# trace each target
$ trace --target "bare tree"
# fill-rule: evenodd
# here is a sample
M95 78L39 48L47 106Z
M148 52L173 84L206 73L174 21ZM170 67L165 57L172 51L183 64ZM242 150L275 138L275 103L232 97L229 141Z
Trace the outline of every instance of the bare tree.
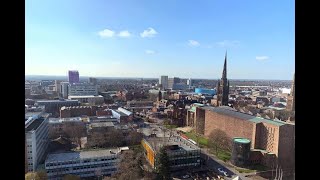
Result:
M221 149L230 150L231 146L231 140L224 131L223 131L219 129L215 129L210 133L208 141L210 147L215 148L216 154L218 154L218 150Z
M129 145L135 145L140 144L143 136L141 133L135 131L131 131L131 133L130 131L126 139L126 144Z
M97 131L91 132L91 133L88 137L88 142L87 146L90 147L102 147L106 148L111 147L116 147L123 146L125 143L125 138L121 130L115 129L110 129L112 130L104 131Z
M28 180L46 180L48 179L47 174L45 171L40 171L36 172L29 172L26 174L25 175L25 179Z
M141 167L142 166L141 162L142 154L140 153L137 154L133 152L135 151L129 150L130 151L125 151L121 156L121 160L118 166L118 172L111 177L114 178L122 180L141 179L143 176L143 171Z
M70 174L66 175L61 179L64 180L80 180L80 177L75 175L68 175Z
M80 147L80 149L82 148L81 145L81 137L87 136L86 135L86 129L84 125L80 123L70 122L71 123L66 123L64 126L64 130L68 137Z

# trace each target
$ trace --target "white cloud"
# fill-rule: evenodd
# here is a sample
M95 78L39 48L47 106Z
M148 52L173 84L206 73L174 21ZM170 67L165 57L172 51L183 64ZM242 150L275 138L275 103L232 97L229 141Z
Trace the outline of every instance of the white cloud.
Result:
M269 59L269 57L267 56L256 56L256 60L260 61L264 61Z
M198 41L193 40L189 40L188 43L189 47L190 46L196 47L201 45L200 44Z
M149 28L145 30L141 33L140 32L140 36L143 38L148 37L153 37L157 34L158 34L153 28L149 27Z
M234 40L233 41L227 40L223 40L225 41L217 42L216 45L218 45L220 47L225 47L223 48L228 47L230 48L231 47L238 47L240 43L240 41Z
M119 37L130 37L131 35L129 31L125 30L124 31L120 31L118 34Z
M113 37L115 33L114 31L107 29L105 29L99 32L98 33L101 38L106 38Z
M154 54L157 53L153 50L145 50L145 53L148 54Z

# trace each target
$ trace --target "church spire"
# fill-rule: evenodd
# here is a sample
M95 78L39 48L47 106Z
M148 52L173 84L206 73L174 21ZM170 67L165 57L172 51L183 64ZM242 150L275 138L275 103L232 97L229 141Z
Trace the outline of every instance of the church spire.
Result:
M224 64L222 76L222 79L227 79L227 51L226 51Z

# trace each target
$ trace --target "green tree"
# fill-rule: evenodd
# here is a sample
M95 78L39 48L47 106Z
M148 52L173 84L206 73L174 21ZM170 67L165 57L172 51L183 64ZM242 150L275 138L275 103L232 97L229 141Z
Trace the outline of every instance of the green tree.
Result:
M158 161L157 167L158 175L158 179L165 180L169 180L171 179L170 174L170 164L169 157L167 153L166 147L165 146L161 148L159 153L157 163Z

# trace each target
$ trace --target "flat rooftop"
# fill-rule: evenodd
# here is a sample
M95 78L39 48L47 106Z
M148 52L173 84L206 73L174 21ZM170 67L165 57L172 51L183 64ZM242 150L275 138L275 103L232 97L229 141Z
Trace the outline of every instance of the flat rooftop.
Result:
M110 122L93 122L95 123L91 123L90 125L92 128L103 127L114 127L114 123Z
M143 139L146 140L149 144L155 151L159 151L161 147L165 146L164 145L168 146L172 146L177 145L179 148L172 150L172 149L169 151L186 151L195 150L199 150L200 148L192 143L184 139L179 136L175 136L173 137L151 137Z
M99 95L85 95L83 96L68 96L69 100L71 98L103 98L103 96Z
M40 126L45 119L44 117L40 117L34 120L28 125L27 126L26 128L25 126L25 131L27 132L35 130Z
M85 159L96 158L104 157L118 154L120 151L120 149L118 148L113 148L115 149L101 150L83 151L78 152L60 153L56 153L50 154L47 156L46 163L61 161L81 160Z
M29 112L25 113L25 118L29 119L27 118L34 116L38 116L42 114L44 112Z
M276 120L266 119L259 117L258 117L240 112L230 107L226 106L215 107L209 106L201 107L201 108L207 110L221 114L233 117L244 120L247 120L256 123L267 123L272 124L278 126L280 126L288 124L290 124L279 120Z
M56 103L71 102L78 102L78 100L62 99L64 100L42 100L36 102L38 103Z
M121 115L119 116L128 116L128 115L118 110L113 110L116 112L119 114Z

